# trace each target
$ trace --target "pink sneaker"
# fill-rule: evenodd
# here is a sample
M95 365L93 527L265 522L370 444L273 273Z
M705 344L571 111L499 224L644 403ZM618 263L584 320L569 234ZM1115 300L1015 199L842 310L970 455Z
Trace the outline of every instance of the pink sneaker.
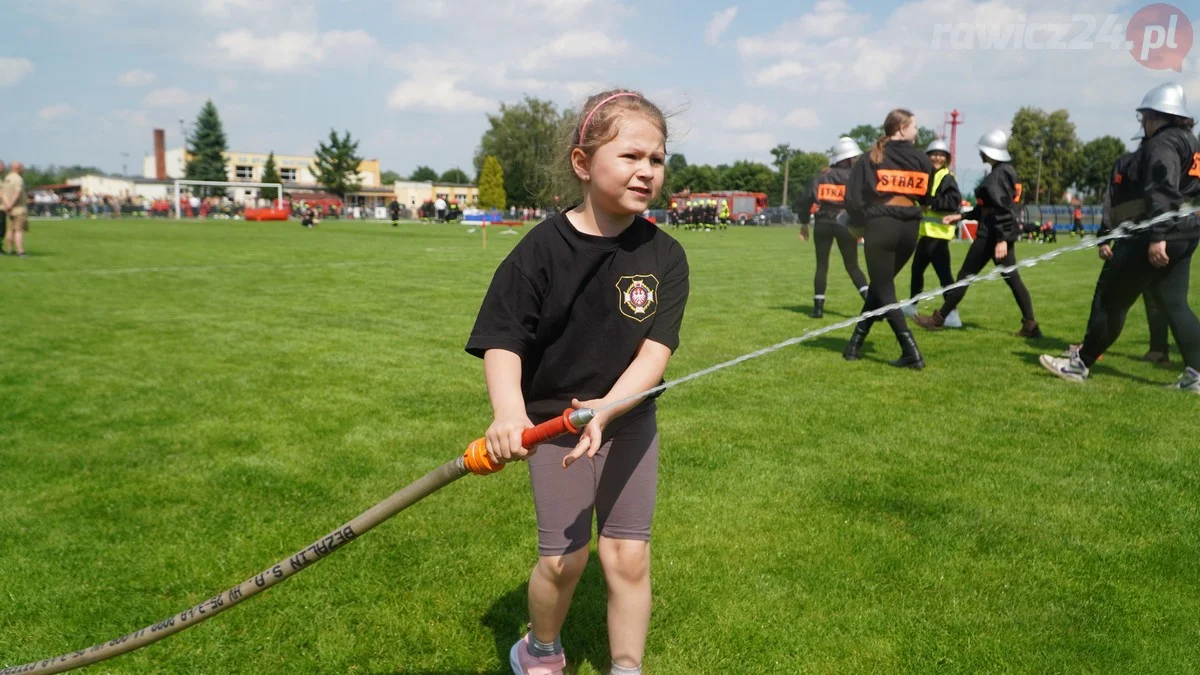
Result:
M546 657L536 657L530 654L528 648L529 635L527 633L523 638L516 642L510 650L510 663L514 675L563 675L566 667L565 653L560 653L554 656Z

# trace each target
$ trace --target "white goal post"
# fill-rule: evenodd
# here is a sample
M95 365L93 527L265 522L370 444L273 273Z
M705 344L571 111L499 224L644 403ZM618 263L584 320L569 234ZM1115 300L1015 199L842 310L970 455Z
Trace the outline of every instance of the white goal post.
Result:
M198 185L228 187L258 188L267 187L274 187L278 188L277 197L275 201L277 208L283 208L282 202L283 188L282 183L267 183L233 182L177 179L174 182L175 196L176 218L182 218L181 192L180 185Z

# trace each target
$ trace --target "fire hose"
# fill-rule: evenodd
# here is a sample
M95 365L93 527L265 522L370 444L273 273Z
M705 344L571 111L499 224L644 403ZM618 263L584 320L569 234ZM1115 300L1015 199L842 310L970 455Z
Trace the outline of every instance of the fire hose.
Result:
M495 463L487 453L486 439L474 440L462 455L442 465L296 553L242 583L154 624L88 648L50 658L0 670L0 675L60 673L112 658L152 644L212 617L302 571L396 514L467 474L486 475L500 471L504 465ZM568 433L577 434L595 416L592 409L566 410L562 416L525 430L522 435L522 446L528 448Z

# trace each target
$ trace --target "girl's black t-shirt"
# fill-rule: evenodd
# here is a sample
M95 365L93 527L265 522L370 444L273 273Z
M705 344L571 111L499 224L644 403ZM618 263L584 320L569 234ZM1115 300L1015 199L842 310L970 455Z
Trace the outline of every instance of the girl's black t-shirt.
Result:
M551 418L570 406L570 399L588 400L605 396L635 357L643 339L659 342L674 352L679 344L679 332L689 291L689 269L685 253L679 243L648 220L639 217L617 238L581 234L562 212L536 225L497 268L466 346L466 352L481 358L488 349L502 349L516 353L522 360L522 388L529 417Z

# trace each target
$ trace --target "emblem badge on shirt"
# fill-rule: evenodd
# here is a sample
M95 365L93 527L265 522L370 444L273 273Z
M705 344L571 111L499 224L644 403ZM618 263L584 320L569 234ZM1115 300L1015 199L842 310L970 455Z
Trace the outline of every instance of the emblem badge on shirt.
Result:
M658 306L658 287L659 283L656 277L652 275L633 275L621 277L616 284L619 295L618 299L619 309L623 315L641 323L655 314Z

